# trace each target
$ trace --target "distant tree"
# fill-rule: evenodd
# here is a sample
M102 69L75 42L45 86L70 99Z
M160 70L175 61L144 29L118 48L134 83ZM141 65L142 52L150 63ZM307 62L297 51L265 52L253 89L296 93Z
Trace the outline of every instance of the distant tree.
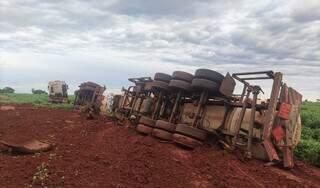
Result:
M43 90L39 90L39 89L36 90L32 88L32 90L31 90L33 94L47 94L47 92Z
M317 102L320 102L320 99L316 99Z
M2 89L0 89L0 93L14 93L15 91L13 88L9 87L5 87Z

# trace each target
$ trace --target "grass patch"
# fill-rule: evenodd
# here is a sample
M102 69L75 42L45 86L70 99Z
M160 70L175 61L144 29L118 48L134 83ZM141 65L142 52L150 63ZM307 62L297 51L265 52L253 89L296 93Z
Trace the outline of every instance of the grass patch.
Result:
M320 102L303 102L301 113L302 129L302 133L301 142L300 142L295 150L295 155L298 159L320 167Z
M73 109L74 95L69 96L70 103L64 104L56 104L48 102L49 97L48 96L47 94L19 94L13 93L11 94L1 94L0 101L0 103L5 104L32 104L35 106L51 108L56 109L64 109L68 110L69 109Z

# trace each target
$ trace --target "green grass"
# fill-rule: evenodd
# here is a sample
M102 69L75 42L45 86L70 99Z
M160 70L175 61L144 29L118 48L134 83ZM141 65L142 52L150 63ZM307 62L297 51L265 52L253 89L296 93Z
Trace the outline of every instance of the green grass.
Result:
M302 133L301 142L300 142L295 150L295 154L296 158L317 166L320 166L320 102L303 102L301 113L302 127Z
M320 142L310 139L302 139L301 141L295 149L295 155L298 159L314 165L320 167Z
M49 103L48 100L48 95L44 94L18 94L12 93L14 94L1 94L2 97L0 97L0 103L5 104L32 104L36 106L45 107L56 109L72 109L73 107L74 96L72 95L68 97L70 101L70 103L66 104L57 104Z
M314 129L320 128L320 102L303 102L301 117L302 123L305 126Z

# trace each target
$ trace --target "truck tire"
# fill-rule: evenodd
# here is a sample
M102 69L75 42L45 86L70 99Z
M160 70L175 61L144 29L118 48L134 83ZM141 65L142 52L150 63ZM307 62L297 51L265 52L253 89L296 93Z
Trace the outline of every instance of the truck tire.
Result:
M174 135L173 133L172 139L176 144L193 149L196 147L203 145L201 144L203 143L199 141L190 137L180 134L175 133Z
M193 78L193 75L189 73L181 71L174 71L172 75L173 79L178 80L186 81L187 82L191 83Z
M168 90L168 83L167 82L155 80L155 82L154 80L151 84L151 88L154 89Z
M178 80L174 79L175 80L171 80L169 84L169 88L175 90L177 90L190 91L191 87L191 84L187 82L182 80Z
M218 93L219 89L219 84L216 83L216 82L205 79L204 79L197 78L193 79L191 86L194 89L206 90L212 92Z
M195 76L193 77L198 78L205 79L216 82L216 83L221 84L222 80L223 82L224 77L223 75L215 71L208 69L197 69L195 73Z
M159 138L163 140L169 141L172 140L172 135L174 135L170 132L159 129L153 129L151 135L157 138Z
M192 127L186 124L178 124L176 127L175 132L176 132L183 135L191 137L198 140L203 141L207 138L207 133L204 131L194 127Z
M136 128L136 131L143 134L150 134L152 132L153 128L142 124L138 124Z
M145 116L141 116L139 120L139 124L142 124L150 127L154 127L155 126L155 122L157 122L151 118Z
M171 132L174 132L175 128L175 125L172 123L165 121L161 120L157 120L155 124L155 126L156 128Z
M170 75L163 73L156 73L154 76L154 80L159 81L160 81L164 82L169 83L172 78Z

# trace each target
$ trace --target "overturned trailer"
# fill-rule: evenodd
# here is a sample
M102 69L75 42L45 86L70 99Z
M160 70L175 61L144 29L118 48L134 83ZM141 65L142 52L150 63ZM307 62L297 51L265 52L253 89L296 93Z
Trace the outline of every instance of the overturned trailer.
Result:
M80 108L82 111L86 112L90 112L99 113L102 102L104 98L103 94L106 88L95 83L91 82L84 82L79 86L79 90L75 90L75 95L74 104L76 108Z
M198 69L194 75L180 71L176 71L171 75L156 73L154 79L136 78L135 85L124 91L123 95L118 97L119 99L114 109L120 122L127 120L131 122L139 133L149 134L161 139L173 141L177 144L193 148L215 137L226 148L238 149L244 151L244 155L249 158L253 157L274 162L283 162L283 166L287 168L293 168L293 150L300 140L301 130L300 110L302 99L302 95L292 88L287 86L282 80L282 73L270 71L253 72L228 74L224 76L217 72L207 69ZM272 87L270 97L263 100L259 99L259 95L263 92L262 87L249 83L253 80L267 80L272 80ZM238 95L233 93L237 82L243 85L242 93Z
M112 109L115 113L116 117L120 120L125 120L125 118L130 116L134 114L138 116L141 112L142 114L146 111L150 111L149 110L141 109L141 107L146 108L152 107L151 106L152 100L153 100L151 96L149 95L151 94L147 88L148 83L150 83L154 81L149 77L140 77L138 78L131 78L127 79L131 82L134 83L134 86L130 86L128 89L122 88L123 96L119 95L115 95ZM142 105L143 101L145 103Z

